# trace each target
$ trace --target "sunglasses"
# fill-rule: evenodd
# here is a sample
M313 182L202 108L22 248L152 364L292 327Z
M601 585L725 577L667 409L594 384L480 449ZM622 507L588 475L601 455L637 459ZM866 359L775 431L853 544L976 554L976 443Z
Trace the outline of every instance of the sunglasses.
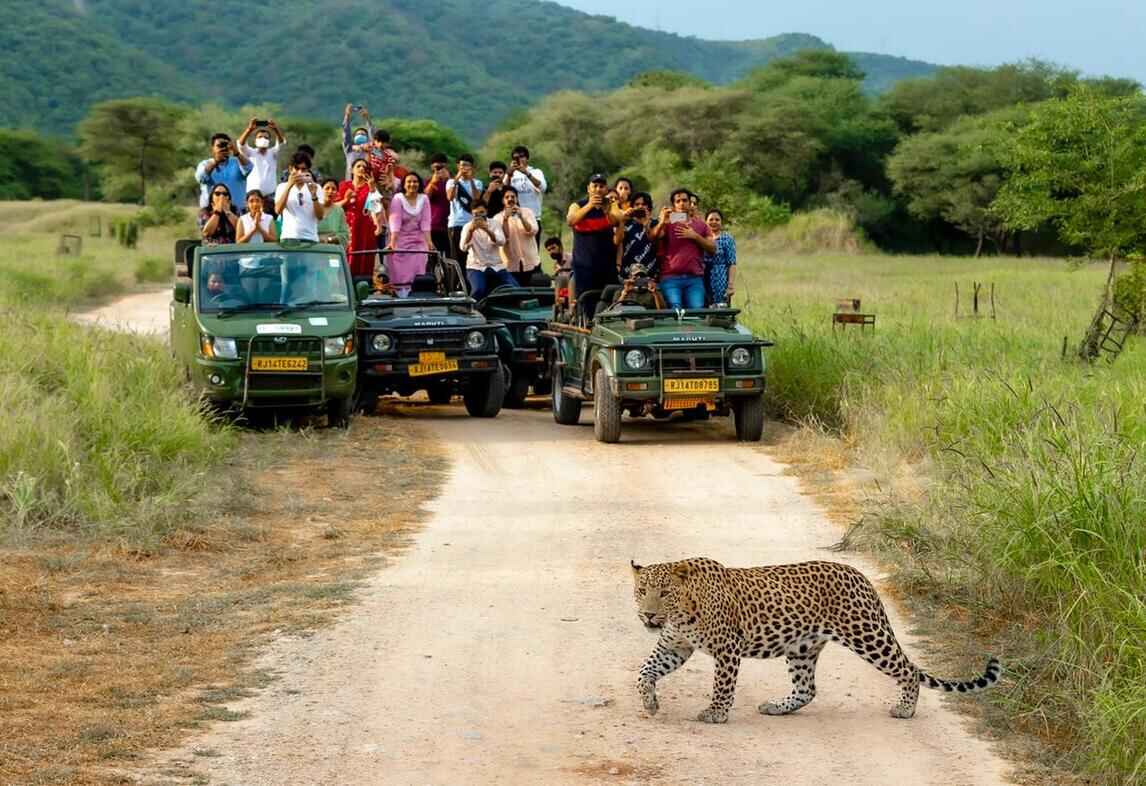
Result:
M228 193L223 191L216 191L211 194L214 196L230 197Z

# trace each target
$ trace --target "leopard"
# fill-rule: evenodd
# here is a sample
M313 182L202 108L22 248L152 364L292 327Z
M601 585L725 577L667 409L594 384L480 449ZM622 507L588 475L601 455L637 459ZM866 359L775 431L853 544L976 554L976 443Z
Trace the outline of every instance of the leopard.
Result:
M968 694L988 689L999 681L1002 670L999 660L991 656L981 677L957 682L934 677L913 664L898 643L877 590L860 570L840 562L818 561L731 569L712 559L702 557L642 566L630 560L634 581L634 595L640 620L647 628L660 631L656 646L640 667L637 689L645 710L651 715L658 713L657 682L681 667L698 648L715 660L714 680L710 704L696 718L705 723L726 723L733 703L741 659L785 657L792 686L789 696L759 704L758 713L771 716L788 715L808 705L816 696L816 663L829 641L846 647L898 682L899 698L889 711L893 718L908 719L915 715L920 686L951 693Z

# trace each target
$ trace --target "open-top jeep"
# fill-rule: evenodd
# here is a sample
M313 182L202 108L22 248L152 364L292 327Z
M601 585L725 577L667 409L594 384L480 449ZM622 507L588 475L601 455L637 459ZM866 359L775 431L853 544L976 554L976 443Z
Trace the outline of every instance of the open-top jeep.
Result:
M332 426L346 426L352 409L357 371L354 331L355 319L353 292L345 255L341 247L316 244L283 244L196 246L181 240L175 248L176 274L170 314L170 340L173 353L183 366L188 379L215 406L245 410L272 408L325 411Z
M433 403L448 403L453 395L460 392L470 416L495 417L502 407L505 381L495 334L501 326L486 319L463 289L453 290L465 280L455 261L442 258L430 251L429 273L416 278L407 297L399 297L387 291L370 293L365 281L360 285L357 326L359 353L359 407L366 412L374 412L380 395L395 393L406 397L424 389Z
M555 294L551 286L540 287L499 287L478 303L478 307L487 318L502 325L497 332L499 352L503 364L508 371L509 382L506 389L504 405L509 408L522 407L531 387L536 394L549 394L549 370L545 355L541 334L553 317Z
M705 418L712 414L734 416L737 439L757 442L763 434L765 367L763 348L772 344L756 338L736 321L737 309L672 310L648 306L629 296L630 287L613 286L580 294L570 308L557 308L556 319L543 334L551 340L552 407L555 421L566 426L578 423L584 401L593 401L595 436L602 442L619 441L624 411L635 417L650 415L662 419L680 411L686 417Z

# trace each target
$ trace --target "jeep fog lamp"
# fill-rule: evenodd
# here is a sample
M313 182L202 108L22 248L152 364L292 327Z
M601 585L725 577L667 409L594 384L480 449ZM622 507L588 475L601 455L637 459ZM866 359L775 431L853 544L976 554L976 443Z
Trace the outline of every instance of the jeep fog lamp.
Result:
M205 357L222 359L238 359L237 341L233 338L212 337L204 334L201 338L201 349L202 353Z
M479 350L485 347L486 341L485 337L481 331L472 331L466 335L466 347L470 350Z
M537 344L540 330L536 325L530 325L525 327L523 334L524 343L532 345Z
M743 367L750 365L752 358L750 351L744 347L736 347L730 354L730 362L732 366Z
M371 345L375 352L389 352L393 346L393 342L391 338L388 334L378 334L372 337Z
M327 357L337 357L349 354L353 351L353 337L349 335L344 336L324 338L324 355Z
M625 364L629 369L638 370L645 368L648 363L648 355L644 352L638 349L628 350L624 357Z

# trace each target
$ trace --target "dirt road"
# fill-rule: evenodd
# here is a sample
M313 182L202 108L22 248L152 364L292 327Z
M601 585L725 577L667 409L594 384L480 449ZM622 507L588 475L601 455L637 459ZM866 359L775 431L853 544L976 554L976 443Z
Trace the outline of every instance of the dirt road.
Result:
M141 292L124 297L100 308L76 314L74 318L82 324L96 324L112 329L141 334L151 334L166 341L169 328L169 307L172 297L170 288L164 288L160 290Z
M713 727L693 720L708 701L713 661L701 653L659 685L661 712L651 719L641 710L634 686L638 667L656 640L637 620L631 596L630 557L644 563L704 554L734 566L840 556L822 550L841 537L763 449L735 444L725 424L626 424L623 445L596 444L590 427L558 428L547 411L504 412L492 422L467 418L460 406L402 405L386 414L426 424L444 441L453 460L453 473L412 549L370 582L343 621L309 638L279 639L259 663L280 677L260 695L230 706L250 718L218 725L167 760L220 784L569 784L602 783L707 784L1003 784L1007 768L933 692L924 691L915 720L892 720L887 711L897 692L893 682L844 649L830 645L819 662L818 699L791 717L764 717L754 711L758 702L786 695L789 687L784 661L744 661L730 723ZM893 622L910 654L927 666L903 618L892 609ZM876 566L843 556L877 578ZM385 505L384 488L368 504Z

